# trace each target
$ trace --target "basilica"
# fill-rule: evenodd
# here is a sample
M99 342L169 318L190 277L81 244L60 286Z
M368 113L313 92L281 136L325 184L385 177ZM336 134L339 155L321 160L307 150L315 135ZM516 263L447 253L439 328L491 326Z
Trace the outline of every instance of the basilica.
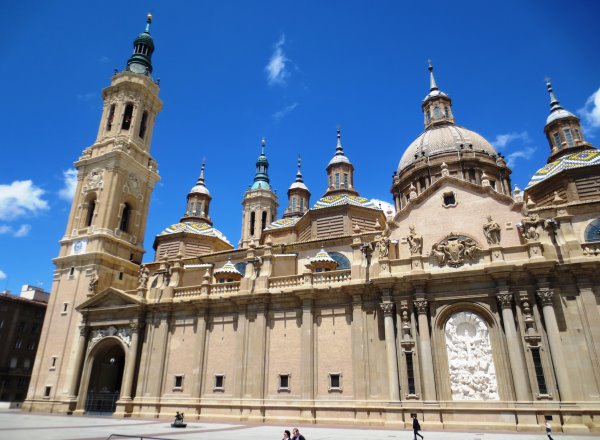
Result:
M236 247L218 229L210 217L211 192L203 169L169 225L154 234L154 261L142 265L146 221L153 188L159 179L157 164L150 153L153 129L162 106L157 82L152 79L154 46L149 16L145 30L135 39L132 56L103 91L103 110L96 141L77 158L78 182L65 233L61 240L50 299L24 410L72 414L112 413L116 417L172 418L178 410L188 419L310 424L323 422L408 428L415 413L427 430L456 429L540 431L548 418L556 430L577 433L600 431L600 151L586 141L578 117L561 106L549 82L550 109L545 126L549 155L523 191L511 185L511 171L501 154L481 135L459 125L450 96L437 85L432 65L429 69L429 89L421 104L425 130L407 147L391 180L391 204L385 207L361 196L354 182L354 162L345 154L340 130L323 178L324 191L315 198L303 180L301 163L283 201L271 187L264 145L257 159L254 180L242 196L241 238Z

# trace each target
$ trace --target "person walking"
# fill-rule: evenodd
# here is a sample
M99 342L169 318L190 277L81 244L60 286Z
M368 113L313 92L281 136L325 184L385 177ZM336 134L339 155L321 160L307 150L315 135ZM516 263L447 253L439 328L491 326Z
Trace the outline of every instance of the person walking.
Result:
M412 416L413 420L413 424L414 440L417 440L417 436L421 437L421 439L425 439L424 438L419 432L421 429L421 427L416 415L417 414L413 414Z
M305 440L305 437L299 433L299 432L298 428L293 428L292 432L293 434L292 440Z
M291 435L289 430L284 430L284 431L283 435L282 440L291 440Z
M549 440L553 440L552 436L551 435L551 424L549 419L546 419L545 426L546 433L548 437Z

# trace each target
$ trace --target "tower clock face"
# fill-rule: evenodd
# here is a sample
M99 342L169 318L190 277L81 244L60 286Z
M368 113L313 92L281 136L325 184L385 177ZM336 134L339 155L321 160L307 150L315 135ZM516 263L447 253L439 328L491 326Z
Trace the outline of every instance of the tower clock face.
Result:
M141 74L145 73L147 69L146 67L140 64L135 63L131 63L129 67L130 71Z
M86 249L87 245L87 240L78 240L74 242L72 249L72 255L76 255L84 253Z

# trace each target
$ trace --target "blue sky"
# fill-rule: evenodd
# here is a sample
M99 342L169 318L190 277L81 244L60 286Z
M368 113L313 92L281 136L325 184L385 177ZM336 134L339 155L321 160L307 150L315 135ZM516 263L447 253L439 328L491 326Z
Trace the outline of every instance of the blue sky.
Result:
M341 125L344 150L355 166L355 183L362 196L390 201L391 177L406 147L424 130L420 103L428 90L427 60L432 58L439 87L452 97L456 122L483 135L511 160L513 182L523 189L532 173L544 164L549 150L542 130L550 105L543 78L550 77L562 106L582 116L587 139L597 145L600 132L600 40L597 33L600 6L598 2L528 1L483 2L313 1L213 2L105 1L99 2L63 1L34 2L26 0L3 4L0 73L2 88L0 203L0 288L18 292L22 283L36 284L50 290L53 266L50 260L57 255L70 207L69 171L82 150L94 143L101 111L101 89L109 85L113 70L123 68L131 52L133 38L143 30L147 10L155 14L151 32L155 40L154 77L160 79L164 108L157 120L152 146L162 179L153 193L145 242L147 262L155 256L151 247L154 235L183 216L187 192L195 184L203 157L207 159L206 181L213 197L210 214L216 226L236 245L240 237L242 195L252 180L261 137L266 137L271 180L280 197L280 215L287 204L286 190L295 177L297 153L302 155L304 176L315 203L326 189L325 167L335 150L336 125Z

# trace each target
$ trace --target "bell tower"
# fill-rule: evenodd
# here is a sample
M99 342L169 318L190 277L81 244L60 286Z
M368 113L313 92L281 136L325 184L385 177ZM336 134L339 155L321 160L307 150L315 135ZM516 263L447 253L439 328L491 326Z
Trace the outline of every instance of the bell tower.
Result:
M77 395L80 361L75 353L80 352L81 338L85 331L85 318L75 309L78 305L107 288L128 291L136 288L139 268L144 253L143 242L150 199L154 187L159 179L156 162L150 154L150 146L156 117L163 105L158 96L159 86L151 77L152 69L151 58L154 51L154 43L150 34L152 16L148 15L145 30L135 39L133 53L122 72L115 71L109 86L102 91L104 106L95 143L84 150L75 164L78 179L65 234L60 241L59 255L56 259L52 290L25 407L30 410L70 412Z
M261 145L261 152L256 162L256 171L253 183L244 195L242 203L243 206L241 239L238 247L244 248L248 247L251 241L255 240L258 245L263 231L267 225L276 220L278 204L278 198L271 188L268 172L269 163L265 153L266 142L263 137Z

